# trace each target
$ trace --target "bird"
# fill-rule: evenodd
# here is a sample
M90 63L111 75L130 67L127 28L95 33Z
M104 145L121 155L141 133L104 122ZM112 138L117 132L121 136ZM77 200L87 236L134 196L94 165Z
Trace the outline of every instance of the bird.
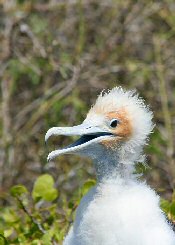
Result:
M49 129L45 136L46 142L52 135L57 136L61 135L68 136L72 136L76 135L80 138L66 147L52 151L48 156L48 162L63 154L74 154L92 159L95 167L97 182L81 200L76 212L76 216L73 224L63 242L64 245L160 245L175 245L175 234L169 221L167 221L166 216L160 208L160 197L150 186L136 174L136 163L140 162L144 163L146 158L143 149L146 144L148 144L149 136L153 131L154 126L153 119L153 113L143 98L139 96L135 90L127 90L121 87L114 87L113 89L101 92L95 103L90 109L84 121L79 125L71 127L54 127Z

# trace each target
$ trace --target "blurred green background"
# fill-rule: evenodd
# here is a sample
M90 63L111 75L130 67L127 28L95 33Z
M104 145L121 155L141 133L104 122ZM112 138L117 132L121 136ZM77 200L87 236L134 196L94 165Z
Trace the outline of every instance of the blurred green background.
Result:
M44 136L49 127L79 124L85 117L88 110L102 89L108 89L118 85L128 89L136 89L150 106L154 113L154 119L156 126L149 145L146 147L147 159L147 168L138 165L138 171L144 173L144 177L151 186L164 198L163 207L173 221L175 213L175 207L173 191L175 187L175 143L174 139L175 133L175 1L171 0L154 1L148 0L135 1L131 0L83 0L44 0L33 1L27 0L0 0L0 83L1 87L0 106L0 186L1 208L2 212L13 216L0 217L2 244L8 243L8 239L15 244L57 244L54 242L61 242L69 222L65 217L71 216L84 190L81 188L87 179L85 190L93 184L94 170L91 161L77 157L61 157L52 163L47 163L46 158L53 145L44 146ZM50 174L47 178L54 177L54 185L58 192L48 205L48 200L36 199L33 193L34 202L30 194L37 177L45 173ZM61 225L57 229L61 234L58 238L54 233L50 234L49 238L40 243L42 232L20 204L18 199L26 201L30 213L45 226L47 231L52 227L54 222ZM48 221L38 207L41 202L45 206L51 220L50 206L55 204L52 221ZM60 137L53 142L57 146L67 144L67 139ZM23 186L16 189L9 192L11 187L19 184ZM22 229L22 225L28 227L27 231ZM19 225L15 228L10 227L15 224ZM51 185L53 180L47 179ZM20 198L23 194L29 196ZM6 233L2 230L6 226ZM23 218L28 215L27 221ZM26 190L21 190L25 186Z

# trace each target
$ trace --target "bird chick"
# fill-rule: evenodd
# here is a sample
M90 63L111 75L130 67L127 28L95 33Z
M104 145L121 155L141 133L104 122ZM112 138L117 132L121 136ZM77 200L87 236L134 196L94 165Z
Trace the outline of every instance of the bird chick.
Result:
M77 135L81 137L69 146L51 152L48 156L49 161L62 154L76 154L90 157L94 162L97 178L97 183L82 199L78 208L77 208L75 221L64 241L63 245L168 245L175 245L175 235L170 225L167 221L159 206L159 197L146 183L139 180L134 173L136 163L144 160L143 147L147 142L149 134L152 132L154 126L152 122L153 115L148 106L145 105L144 100L137 95L134 91L126 91L119 86L105 93L101 93L82 124L72 127L55 127L48 130L45 137L46 141L53 135L64 135L66 136Z

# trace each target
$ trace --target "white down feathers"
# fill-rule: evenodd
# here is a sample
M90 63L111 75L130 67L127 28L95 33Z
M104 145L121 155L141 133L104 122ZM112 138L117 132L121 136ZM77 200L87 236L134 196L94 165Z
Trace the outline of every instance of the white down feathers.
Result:
M159 196L145 184L131 177L127 178L119 176L115 178L108 176L108 179L100 183L90 190L87 195L83 197L76 213L75 221L64 241L63 245L175 245L175 235L171 227L167 221L159 206ZM142 149L146 142L149 135L153 128L152 117L152 113L144 103L143 99L141 99L132 91L125 91L121 87L113 89L107 93L104 93L99 96L95 104L90 110L87 116L87 120L91 120L97 111L101 111L105 113L117 110L122 107L126 108L132 123L133 132L131 138L120 148L115 151L121 151L120 163L132 165L139 160L142 155Z
M149 188L146 184L130 181L125 184L123 180L119 179L118 180L104 183L98 185L94 188L82 199L77 211L76 219L73 226L69 232L65 240L64 245L175 245L175 235L170 226L167 222L164 215L159 207L159 198L154 191Z

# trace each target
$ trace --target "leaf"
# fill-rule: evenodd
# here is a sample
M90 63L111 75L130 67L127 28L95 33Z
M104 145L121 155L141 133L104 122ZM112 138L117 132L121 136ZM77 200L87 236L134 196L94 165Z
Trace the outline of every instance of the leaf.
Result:
M10 228L5 230L4 231L4 237L6 237L6 238L10 236L10 234L11 236L14 231L13 227Z
M6 238L3 234L0 234L0 245L9 245L9 243Z
M11 195L15 197L20 196L28 192L28 191L25 186L21 185L17 185L13 186L10 190Z
M32 14L30 20L30 24L32 29L35 34L42 34L46 29L48 25L47 20L47 18L44 18L35 14Z
M5 222L7 224L11 224L9 225L16 223L19 219L19 218L15 212L11 207L11 209L10 208L3 210L3 213L1 215L1 216Z
M58 191L54 188L54 181L52 176L48 174L45 174L39 177L38 178L35 183L34 186L32 193L32 196L35 201L42 199L46 201L52 201L56 199L58 195Z
M71 200L68 204L68 208L73 209L74 205L74 204Z
M52 245L52 243L53 231L51 230L49 231L48 231L43 235L42 239L43 245Z
M167 214L170 212L170 208L171 204L168 200L162 199L161 198L160 206L163 211Z
M84 184L81 191L82 195L85 195L89 190L91 188L96 184L96 181L92 179L88 179Z
M18 4L24 4L25 2L25 0L17 0Z
M172 196L172 202L175 202L175 191L174 189Z
M170 206L170 211L171 215L175 216L175 202L172 202Z
M31 243L31 245L37 245L41 244L39 239L34 239Z

